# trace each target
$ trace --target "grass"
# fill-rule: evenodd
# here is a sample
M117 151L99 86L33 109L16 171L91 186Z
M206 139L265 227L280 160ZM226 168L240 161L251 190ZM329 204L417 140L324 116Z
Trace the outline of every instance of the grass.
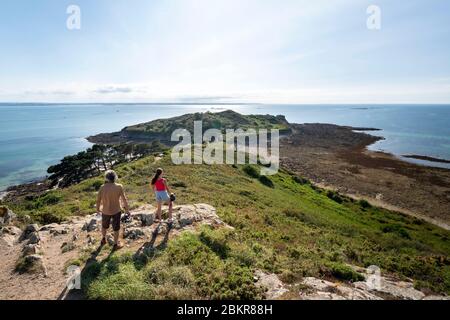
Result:
M224 298L229 299L261 297L261 293L254 287L252 273L257 268L276 273L292 282L305 276L326 277L330 276L347 281L356 281L360 279L346 264L362 266L377 265L383 271L415 279L417 288L450 294L450 233L426 222L398 213L375 207L363 201L354 201L344 196L312 186L308 181L283 170L276 175L268 177L270 186L260 181L259 170L254 166L200 165L174 166L168 156L155 164L152 156L118 167L117 170L133 208L153 201L148 181L157 167L163 167L168 181L177 196L177 204L206 203L215 206L220 217L236 229L231 235L203 229L197 234L185 234L170 242L166 250L158 253L144 264L131 258L113 257L109 261L90 266L84 275L88 281L85 290L92 299ZM59 221L73 215L93 214L99 178L93 178L63 190L48 192L52 196L22 201L10 207L18 214L28 214L38 222ZM159 265L168 274L152 275L152 270L156 270ZM180 278L181 273L186 274L186 278Z
M91 263L82 274L82 283L89 299L176 299L256 299L261 298L262 291L255 286L251 269L235 262L233 257L224 257L222 252L223 246L217 243L223 241L225 235L220 231L215 231L205 228L199 233L186 232L170 243L165 251L156 253L150 261L143 263L141 259L127 254L111 256L102 262Z

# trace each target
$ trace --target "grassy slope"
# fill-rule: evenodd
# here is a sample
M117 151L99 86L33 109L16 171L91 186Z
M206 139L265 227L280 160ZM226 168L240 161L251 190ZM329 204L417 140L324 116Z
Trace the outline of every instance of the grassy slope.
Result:
M413 218L372 207L365 208L359 203L343 197L340 198L295 179L290 173L283 171L271 178L275 188L270 188L245 173L243 167L195 165L191 166L174 166L168 157L156 164L165 168L167 179L177 194L178 204L206 202L216 207L222 219L237 229L232 234L204 229L201 234L187 234L169 243L168 249L155 252L155 256L148 260L136 259L129 255L114 255L107 260L90 266L85 273L85 289L90 298L260 298L260 293L253 285L251 269L259 268L280 274L284 281L294 282L303 276L326 276L357 280L359 276L345 267L345 263L364 266L377 265L386 271L416 279L418 288L429 288L436 292L450 293L449 232ZM30 214L37 220L56 221L72 214L86 214L94 212L95 191L102 179L89 179L80 184L61 191L52 192L44 197L24 202L12 209L22 214ZM156 166L150 157L119 167L117 170L134 207L154 200L147 185Z

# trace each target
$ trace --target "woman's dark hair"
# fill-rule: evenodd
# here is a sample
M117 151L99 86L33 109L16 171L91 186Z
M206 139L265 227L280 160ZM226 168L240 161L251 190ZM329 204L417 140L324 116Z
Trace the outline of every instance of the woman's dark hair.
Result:
M163 172L164 171L160 168L159 167L156 171L156 172L151 181L151 185L155 185L156 181L158 180L160 176Z

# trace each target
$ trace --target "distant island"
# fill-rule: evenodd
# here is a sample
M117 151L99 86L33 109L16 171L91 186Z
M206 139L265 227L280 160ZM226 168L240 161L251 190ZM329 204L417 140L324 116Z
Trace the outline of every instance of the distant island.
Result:
M180 128L184 128L190 130L194 129L194 121L202 121L204 131L211 129L219 129L223 130L230 129L241 129L245 130L249 128L280 129L280 134L286 134L291 132L290 125L283 115L276 116L270 115L243 115L231 110L214 113L212 112L188 114L176 117L165 119L160 119L126 127L119 132L109 133L104 133L88 137L87 140L93 143L110 144L129 142L137 142L157 140L168 145L172 144L171 139L171 135L173 131Z

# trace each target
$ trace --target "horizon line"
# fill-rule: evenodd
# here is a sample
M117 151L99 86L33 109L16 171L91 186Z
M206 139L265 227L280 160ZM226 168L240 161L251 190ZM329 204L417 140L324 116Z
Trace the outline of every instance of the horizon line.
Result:
M369 102L363 103L356 103L352 102L348 103L344 102L334 103L296 103L258 102L0 102L0 106L9 105L232 105L230 106L237 105L450 105L450 102L438 103L419 103L397 102L383 102L385 103L377 102L373 103Z

